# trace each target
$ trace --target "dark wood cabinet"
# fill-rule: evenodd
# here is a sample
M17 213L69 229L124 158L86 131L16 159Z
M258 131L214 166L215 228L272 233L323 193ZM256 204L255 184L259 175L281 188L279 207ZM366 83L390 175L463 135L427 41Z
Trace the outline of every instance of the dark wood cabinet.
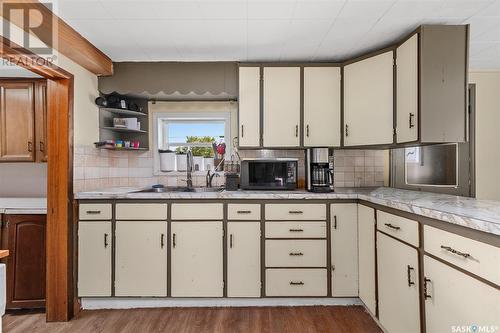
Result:
M23 308L40 308L45 307L46 258L46 215L9 215L7 214L3 216L2 227L2 248L10 251L9 256L3 260L7 269L7 292L6 309Z

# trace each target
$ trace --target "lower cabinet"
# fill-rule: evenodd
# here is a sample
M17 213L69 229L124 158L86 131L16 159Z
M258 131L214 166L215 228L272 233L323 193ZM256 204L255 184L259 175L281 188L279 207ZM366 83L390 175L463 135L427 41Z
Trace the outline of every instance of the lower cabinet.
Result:
M266 269L266 296L273 296L278 297L282 296L289 297L314 296L320 297L327 296L327 269L298 269L290 268L288 269Z
M171 222L171 231L172 235L171 244L171 295L174 297L222 297L224 288L223 273L223 226L221 221L199 221L193 222L184 221L182 222Z
M417 250L401 242L379 232L377 232L378 298L378 309L380 322L387 332L399 332L416 333L420 332L419 289L418 255Z
M78 296L112 296L112 279L111 275L112 269L112 229L110 221L79 221L78 240Z
M260 226L260 222L227 222L227 229L228 240L227 245L227 297L261 297L261 274L260 243L261 233Z
M117 221L115 233L115 296L167 296L167 221Z
M331 280L333 297L358 297L358 241L357 204L353 203L347 204L332 204L330 208L331 210L331 220L330 224L331 232L331 250L332 278Z
M40 308L45 307L46 256L45 258L46 240L46 215L4 215L2 234L2 249L9 249L9 255L6 259L6 276L7 280L6 289L6 309L21 308Z
M358 205L358 240L359 262L359 297L374 316L376 313L376 294L375 271L375 209L362 205Z
M494 332L494 327L500 326L500 294L499 290L432 258L424 255L424 270L425 280L424 285L425 301L426 333L443 332Z

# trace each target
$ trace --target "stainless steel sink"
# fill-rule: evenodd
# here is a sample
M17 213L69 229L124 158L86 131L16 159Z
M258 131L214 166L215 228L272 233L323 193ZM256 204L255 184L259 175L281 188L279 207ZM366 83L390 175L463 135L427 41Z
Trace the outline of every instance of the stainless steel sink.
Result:
M145 189L138 192L141 193L158 193L179 192L193 192L197 193L212 192L219 192L223 191L223 188L217 187L195 187L191 188L185 187L164 187L162 188L153 188Z

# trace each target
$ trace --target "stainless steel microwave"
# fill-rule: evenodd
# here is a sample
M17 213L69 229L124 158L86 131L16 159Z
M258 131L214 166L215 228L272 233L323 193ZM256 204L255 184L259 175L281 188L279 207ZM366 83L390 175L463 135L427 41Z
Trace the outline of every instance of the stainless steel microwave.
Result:
M240 188L248 190L295 190L297 187L297 159L283 158L266 159L264 158L257 158L255 159L243 159L241 163Z

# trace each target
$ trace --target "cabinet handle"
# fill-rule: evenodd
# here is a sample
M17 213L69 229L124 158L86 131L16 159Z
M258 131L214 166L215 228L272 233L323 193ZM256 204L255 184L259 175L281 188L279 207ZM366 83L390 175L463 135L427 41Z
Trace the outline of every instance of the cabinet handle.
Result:
M424 293L424 299L427 300L425 299L430 299L432 298L430 294L428 292L428 283L433 281L431 281L431 280L425 277L424 278L424 287L423 285Z
M298 137L298 133L299 127L297 124L295 127L295 137Z
M104 248L107 248L109 244L108 243L108 233L105 233L104 236Z
M301 229L289 229L290 232L302 232L305 230Z
M252 212L249 210L238 210L237 213L240 214L249 214Z
M345 126L345 137L348 137L349 135L349 127L347 123Z
M173 233L172 238L172 245L174 249L176 246L176 235L177 234Z
M289 214L303 214L303 211L300 211L293 210L289 211Z
M461 252L454 249L448 246L441 245L441 248L446 250L447 251L457 255L461 256L465 258L469 258L471 255L468 253Z
M87 213L85 214L94 215L99 214L102 212L99 210L89 210L85 212Z
M334 227L333 225L334 229L337 229L337 217L338 216L334 215Z
M303 256L304 254L300 252L292 252L288 254L291 256Z
M393 229L394 230L399 230L402 229L398 226L395 226L390 223L385 223L385 225L389 228Z
M39 144L39 148L40 152L45 152L45 147L44 142L40 141Z
M309 137L310 130L309 129L309 125L306 125L306 136Z
M244 137L244 126L242 123L241 128L241 137Z
M415 115L414 113L409 113L409 128L412 128L416 126L414 124L413 121Z
M160 239L160 244L162 249L163 249L165 244L164 239L165 235L162 233Z
M32 152L33 150L33 143L30 141L28 141L27 146L28 152Z
M407 265L407 275L408 285L409 287L415 284L416 283L411 280L411 271L415 269L409 265Z
M302 281L290 281L290 282L289 284L293 286L300 285L304 285L304 282Z

